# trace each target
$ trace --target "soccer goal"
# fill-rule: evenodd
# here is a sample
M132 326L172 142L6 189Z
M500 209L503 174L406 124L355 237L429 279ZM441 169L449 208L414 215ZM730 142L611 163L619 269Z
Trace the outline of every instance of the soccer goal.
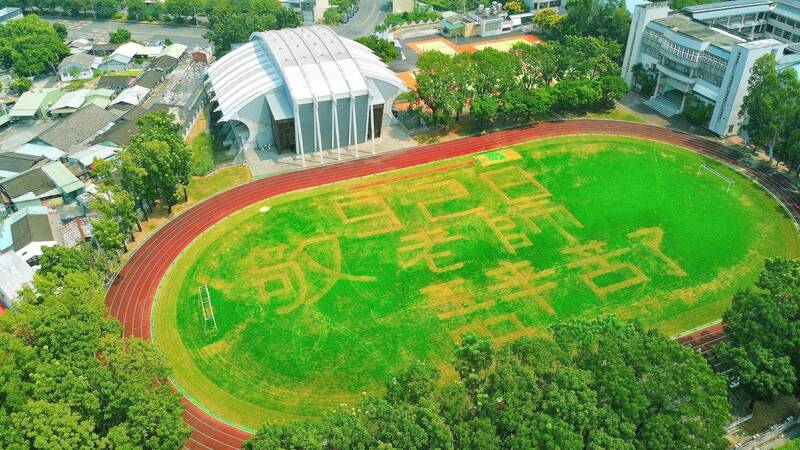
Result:
M211 301L210 293L207 285L198 286L198 298L204 320L204 328L207 333L217 331L217 325Z
M705 171L721 179L726 182L727 186L726 192L730 192L734 188L735 182L733 179L725 176L720 173L706 164L704 163L699 166L698 170L697 175L699 175Z

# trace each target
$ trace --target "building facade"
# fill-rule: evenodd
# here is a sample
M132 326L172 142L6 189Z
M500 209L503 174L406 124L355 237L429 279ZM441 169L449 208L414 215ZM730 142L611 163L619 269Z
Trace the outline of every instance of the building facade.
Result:
M330 7L329 0L281 0L280 2L283 6L292 10L299 14L302 22L308 24L312 24L321 21L323 17L324 11Z
M623 76L630 85L640 85L643 78L656 78L655 90L645 103L666 117L671 117L684 111L688 104L709 110L707 128L721 137L738 133L744 119L739 114L753 65L760 57L771 53L777 58L780 70L800 64L800 46L794 44L800 39L800 9L796 5L800 0L767 1L763 0L735 0L688 7L678 12L670 11L666 2L639 4L634 11L623 63ZM785 26L791 24L791 30L774 26L773 21Z
M299 28L253 33L249 41L216 61L207 69L207 88L217 122L224 123L225 144L245 148L265 148L304 155L325 150L353 146L379 137L384 111L388 110L397 94L406 89L402 81L366 47L354 41L340 37L326 26L308 26Z

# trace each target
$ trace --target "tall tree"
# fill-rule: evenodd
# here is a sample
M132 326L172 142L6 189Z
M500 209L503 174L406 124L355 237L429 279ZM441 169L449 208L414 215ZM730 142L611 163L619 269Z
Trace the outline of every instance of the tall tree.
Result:
M221 0L208 4L209 31L203 36L213 42L217 54L221 56L230 51L232 44L247 42L252 32L256 32L300 26L300 17L293 11L284 7L276 0L257 0L241 1Z
M793 86L797 83L796 74L792 69L778 74L776 58L770 53L758 59L752 67L750 77L748 81L748 94L744 97L739 116L745 119L743 127L751 141L756 145L767 149L770 161L774 160L776 146L796 129L796 117L797 106L800 101L789 96L798 92Z
M89 256L86 249L48 249L43 256L42 276L34 280L36 290L24 290L13 314L7 314L0 318L0 418L0 449L58 448L83 449L114 448L180 448L190 432L182 422L183 407L179 396L171 390L167 379L168 373L159 356L149 343L135 338L122 338L120 324L107 316L103 299L102 274L86 264L97 258ZM58 285L54 286L40 284L45 279Z
M185 187L191 182L191 153L170 113L163 112L145 114L138 119L140 130L136 135L132 136L130 144L120 153L120 167L121 183L124 189L136 197L143 209L142 201L150 203L160 199L170 210L179 200L179 191L183 186L186 197Z
M69 50L60 35L50 24L34 15L28 15L21 19L9 21L4 24L0 24L0 67L11 69L17 77L29 77L39 75L46 72L53 71L63 58L69 54Z
M123 28L118 28L114 31L109 33L109 39L111 43L116 44L123 44L131 41L132 35L127 29Z
M266 425L243 448L250 450L281 448L304 449L330 448L477 449L581 448L590 449L726 449L727 443L723 427L729 417L725 379L714 373L701 356L655 332L642 329L639 325L609 317L595 320L573 320L553 325L553 340L524 338L495 350L489 339L467 334L454 352L453 364L459 376L459 381L441 384L439 370L422 363L416 363L396 375L388 384L385 398L368 397L355 408L344 407L323 417L320 423L299 422L287 425Z
M560 26L561 32L565 35L591 36L602 37L614 41L623 46L625 45L630 27L631 17L623 0L567 0L566 7L566 15Z
M756 284L757 290L742 290L735 295L730 309L722 316L728 342L721 344L715 350L723 363L731 369L730 376L737 379L754 400L769 400L781 395L789 395L795 392L800 374L800 281L800 260L770 259L765 262L765 266Z

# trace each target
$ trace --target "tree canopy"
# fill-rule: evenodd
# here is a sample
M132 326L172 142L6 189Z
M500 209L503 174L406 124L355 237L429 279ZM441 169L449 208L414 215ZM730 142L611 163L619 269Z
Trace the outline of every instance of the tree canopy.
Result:
M620 77L617 61L621 50L617 43L590 36L567 36L560 41L554 41L533 45L517 44L508 53L489 48L471 53L462 53L451 56L434 51L425 52L419 59L416 86L412 94L412 105L423 114L426 110L435 124L447 124L468 108L472 115L481 123L494 120L497 115L516 118L528 118L554 111L566 112L611 105L627 91L627 84Z
M295 12L283 6L276 0L221 0L211 3L208 9L209 31L203 36L213 42L216 54L221 56L230 51L231 45L248 41L250 34L254 32L300 26L300 18Z
M132 37L130 31L124 28L118 28L114 31L109 33L109 39L111 43L116 44L122 44L126 43L130 41Z
M360 43L371 49L382 61L387 63L400 56L399 52L392 42L374 35L357 37L355 40Z
M459 380L442 384L439 369L418 361L389 380L384 398L367 397L356 407L344 406L324 416L319 423L297 422L286 425L267 424L243 447L247 450L340 448L467 449L556 449L560 448L613 449L726 449L724 426L729 417L725 382L697 353L639 325L611 317L594 320L572 320L552 326L553 339L524 338L495 350L488 339L466 334L452 356Z
M12 312L0 317L0 438L0 447L9 450L43 448L88 449L119 448L180 448L190 433L182 421L183 407L178 394L172 392L162 360L149 343L135 338L122 338L120 324L107 316L103 300L104 259L87 247L64 248L57 246L43 248L42 263L34 281L36 291L27 288L22 292L21 301Z
M69 54L69 50L60 35L50 24L34 15L28 15L21 19L8 21L4 24L0 24L0 67L11 70L17 77L31 77L47 72L54 71L63 58Z
M138 133L132 136L129 145L120 152L120 165L119 170L123 189L140 201L153 202L159 199L170 208L179 202L179 191L181 187L185 188L191 182L191 153L179 131L179 127L170 113L162 111L143 115L137 121L140 128ZM107 225L110 236L114 234L113 225ZM123 229L121 233L125 234L127 230Z
M559 25L559 31L566 35L592 36L604 38L619 43L622 47L626 44L631 22L631 16L623 0L566 0L566 15Z
M714 349L724 365L731 369L730 376L739 381L741 386L756 400L771 400L778 396L795 394L800 373L800 298L800 260L770 259L766 263L754 289L741 290L734 296L731 308L722 316L728 341Z
M748 92L743 101L739 116L746 119L742 127L754 144L767 149L770 162L777 156L791 165L797 164L800 171L800 133L797 126L800 121L800 82L795 71L791 68L778 72L776 58L770 53L758 59L753 66L748 83Z

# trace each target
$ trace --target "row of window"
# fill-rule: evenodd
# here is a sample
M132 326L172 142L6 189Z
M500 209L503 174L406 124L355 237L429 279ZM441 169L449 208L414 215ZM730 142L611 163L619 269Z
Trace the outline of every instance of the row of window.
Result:
M796 34L791 31L783 29L777 27L773 27L773 25L767 25L765 29L766 32L773 35L784 39L787 41L796 42L800 42L800 34Z
M770 19L772 19L781 23L785 23L791 27L800 27L800 22L794 20L780 15L773 12L770 16Z

